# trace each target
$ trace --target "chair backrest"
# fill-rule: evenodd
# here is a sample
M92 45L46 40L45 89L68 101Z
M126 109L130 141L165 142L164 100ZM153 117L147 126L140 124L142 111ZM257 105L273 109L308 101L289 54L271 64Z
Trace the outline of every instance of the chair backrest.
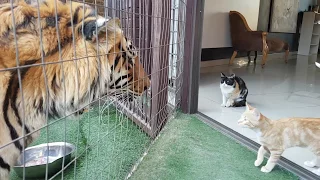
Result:
M229 14L230 27L231 35L237 34L241 32L252 31L248 25L246 20L244 16L240 13L236 11L230 11Z
M241 39L243 39L243 32L245 32L252 31L248 25L246 20L242 14L236 11L230 11L229 13L230 31L232 42L233 47L236 48L241 48L239 47L238 47L240 42L238 41Z
M234 50L243 51L261 51L263 48L263 36L264 32L260 31L252 31L248 25L246 20L242 14L236 11L230 11L229 13L230 29L232 44ZM260 36L258 35L261 34Z

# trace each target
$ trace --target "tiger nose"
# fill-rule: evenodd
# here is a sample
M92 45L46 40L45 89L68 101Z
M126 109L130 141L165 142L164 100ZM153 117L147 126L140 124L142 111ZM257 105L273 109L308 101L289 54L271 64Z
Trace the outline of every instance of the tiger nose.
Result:
M144 90L145 91L149 89L151 85L151 82L149 78L147 79L149 80L145 81L144 88L143 86Z

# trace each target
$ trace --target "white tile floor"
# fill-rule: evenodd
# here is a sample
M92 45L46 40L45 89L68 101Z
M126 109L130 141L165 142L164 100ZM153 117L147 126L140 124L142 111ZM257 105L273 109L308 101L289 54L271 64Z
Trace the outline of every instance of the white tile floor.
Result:
M219 106L222 102L221 92L219 87L220 81L220 72L229 73L234 73L243 78L247 85L249 92L247 99L248 103L256 107L266 116L272 119L276 119L284 117L320 117L320 70L313 64L317 58L316 56L298 56L294 59L290 59L288 65L281 59L274 59L269 55L267 63L264 69L261 68L259 60L255 67L252 62L250 66L247 66L247 58L240 58L236 60L233 66L224 65L220 66L202 68L202 72L200 77L199 98L199 105L198 110L202 113L257 142L255 133L249 129L245 129L241 128L237 125L237 121L246 107L232 108L224 108ZM286 158L307 169L312 170L303 165L303 161L310 160L315 157L308 149L298 148L292 148L285 151L283 155Z

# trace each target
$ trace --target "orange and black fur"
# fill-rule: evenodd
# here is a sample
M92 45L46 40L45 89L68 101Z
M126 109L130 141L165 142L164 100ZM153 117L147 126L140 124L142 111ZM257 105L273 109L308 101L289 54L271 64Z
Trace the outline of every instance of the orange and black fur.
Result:
M39 136L39 129L46 125L46 114L53 117L61 117L75 115L86 107L92 101L106 94L113 95L126 91L133 96L140 96L150 85L150 81L140 62L134 47L131 42L123 35L118 18L109 20L97 15L92 7L76 2L63 2L56 0L43 1L39 5L40 12L38 12L37 0L25 2L21 0L13 4L0 4L0 11L0 134L0 180L8 180L10 167L14 165L23 148L27 146Z

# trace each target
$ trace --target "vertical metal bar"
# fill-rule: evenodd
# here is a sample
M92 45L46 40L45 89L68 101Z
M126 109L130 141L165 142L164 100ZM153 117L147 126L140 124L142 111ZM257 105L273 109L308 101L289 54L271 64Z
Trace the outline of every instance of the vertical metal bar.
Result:
M147 28L145 35L145 47L151 47L149 48L151 49L147 48L145 51L145 58L148 63L146 65L145 69L151 80L152 82L151 72L152 64L152 59L151 40L151 33L152 35L151 23L152 17L151 19L152 11L152 1L146 0L145 6L143 7L145 11L146 17L144 22ZM146 95L146 99L148 104L145 106L146 116L145 121L146 123L150 123L151 115L151 92L149 94L149 91ZM152 89L152 86L151 87Z
M25 162L25 145L24 145L26 141L25 140L25 105L23 91L21 73L21 69L23 69L23 64L21 67L20 65L18 44L18 40L16 32L17 32L16 29L15 17L13 5L13 0L11 0L10 3L11 13L12 19L12 28L14 35L15 50L16 56L15 60L16 62L18 81L19 86L19 90L21 94L23 108L22 109L22 122L23 122L21 130L23 131L21 133L23 137L22 142L22 148L24 160L23 162ZM25 163L23 166L23 179L25 179ZM21 141L22 140L13 139L11 140L18 141L19 144ZM11 76L13 76L12 74ZM12 141L11 143L13 143ZM9 89L9 86L8 87Z
M120 15L120 7L119 7L117 2L119 1L112 0L112 18L119 17ZM113 146L112 148L111 155L115 154L115 147ZM117 141L116 140L116 136L114 132L113 137L113 142ZM113 168L111 164L108 169L109 169L109 173L110 172L112 172L112 168ZM114 49L109 52L111 53L116 53L115 50L116 49ZM116 111L116 117L118 120L118 115L119 115L118 111ZM110 71L114 72L115 70L115 66L111 66L114 68ZM114 39L116 39L116 34L114 34ZM110 179L110 173L108 175L108 179ZM115 83L114 81L114 85L115 87ZM118 103L117 101L116 103Z
M64 70L62 55L61 50L62 50L61 43L59 27L58 20L58 16L57 3L55 0L54 4L55 20L55 25L57 37L58 44L60 68L62 69L62 77L64 93L64 107L66 107L66 87L64 73L65 73ZM49 143L49 135L48 137L49 132L48 121L47 122L46 128L47 132L47 143ZM48 172L46 172L46 180L48 177ZM46 168L48 171L48 164L47 162ZM49 147L47 145L47 151L49 151ZM65 117L66 115L66 110L64 113ZM40 24L40 17L39 19L39 26ZM40 9L38 9L39 12L37 13L40 13ZM48 88L48 84L46 87ZM66 132L66 130L64 129L65 131L63 132ZM63 179L63 175L62 173L62 177ZM66 119L63 120L66 121ZM66 125L66 123L63 124ZM65 136L67 135L65 134L64 134ZM65 128L67 127L63 127ZM64 159L63 160L64 162Z

